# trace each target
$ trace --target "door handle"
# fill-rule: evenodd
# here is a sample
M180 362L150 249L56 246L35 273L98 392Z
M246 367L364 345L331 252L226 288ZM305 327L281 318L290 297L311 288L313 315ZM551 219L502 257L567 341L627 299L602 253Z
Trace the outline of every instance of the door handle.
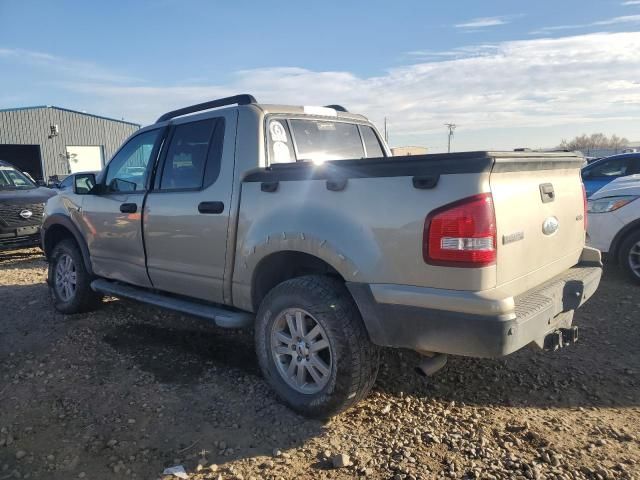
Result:
M136 213L137 211L137 204L135 203L124 203L120 205L120 211L123 213Z
M206 202L201 202L198 206L199 213L208 214L221 214L224 210L224 203L219 201L204 201Z

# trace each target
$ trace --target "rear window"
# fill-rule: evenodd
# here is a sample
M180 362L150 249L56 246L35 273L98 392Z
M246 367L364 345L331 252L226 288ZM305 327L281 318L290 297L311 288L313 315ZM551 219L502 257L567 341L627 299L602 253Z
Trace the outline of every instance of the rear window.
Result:
M316 163L333 160L357 159L371 157L381 157L385 155L373 129L365 125L360 125L353 123L326 120L286 119L270 119L268 131L269 154L271 163L285 163L299 161L312 161Z

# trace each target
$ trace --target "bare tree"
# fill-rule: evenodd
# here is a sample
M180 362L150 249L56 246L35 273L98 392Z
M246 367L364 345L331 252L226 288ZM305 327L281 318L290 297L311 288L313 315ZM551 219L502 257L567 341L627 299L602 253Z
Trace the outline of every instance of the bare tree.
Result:
M588 136L584 134L569 141L563 139L558 148L572 151L577 150L586 153L593 150L611 149L616 151L628 145L628 139L614 135L608 137L602 133L595 133Z

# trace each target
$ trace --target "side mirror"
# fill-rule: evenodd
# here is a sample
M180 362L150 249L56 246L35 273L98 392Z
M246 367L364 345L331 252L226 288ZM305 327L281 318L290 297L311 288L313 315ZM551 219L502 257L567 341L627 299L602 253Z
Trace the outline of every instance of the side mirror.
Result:
M74 177L74 193L82 195L90 194L96 184L95 174L91 173L86 173L84 174L76 174Z

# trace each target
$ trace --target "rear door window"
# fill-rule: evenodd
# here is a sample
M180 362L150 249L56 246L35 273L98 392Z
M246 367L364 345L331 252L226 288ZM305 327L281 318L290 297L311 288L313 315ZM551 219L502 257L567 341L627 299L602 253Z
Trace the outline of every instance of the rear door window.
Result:
M200 189L206 184L213 183L219 174L222 151L222 147L224 132L224 119L210 119L182 124L176 126L168 146L161 178L160 189L167 190Z

